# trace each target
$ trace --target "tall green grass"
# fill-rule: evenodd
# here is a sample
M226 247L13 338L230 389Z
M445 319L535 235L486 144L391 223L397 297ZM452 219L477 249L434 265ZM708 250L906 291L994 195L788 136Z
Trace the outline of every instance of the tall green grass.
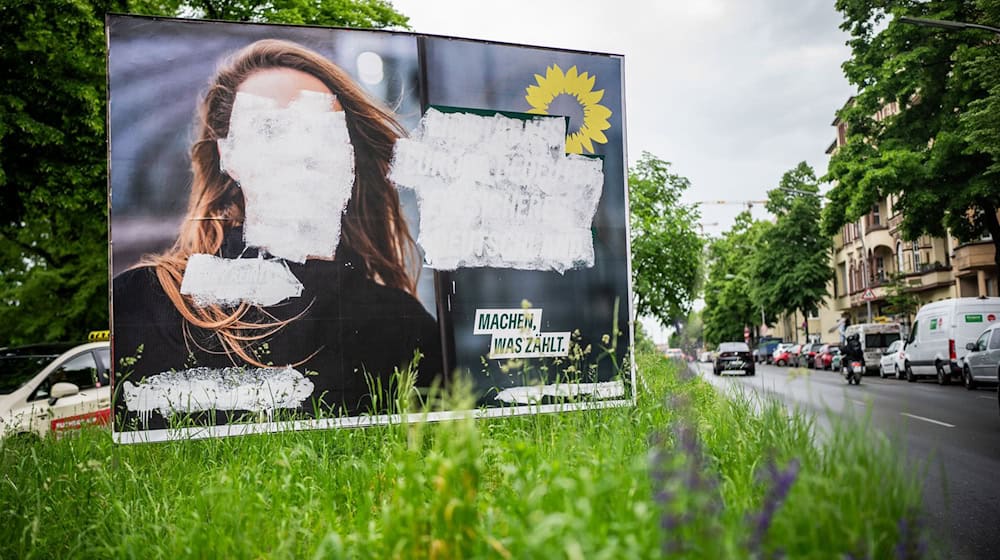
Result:
M708 385L654 354L639 357L640 385L637 407L483 420L467 420L116 447L107 433L95 429L58 440L1 442L0 452L0 558L98 557L313 558L767 558L920 557L924 544L915 513L920 503L919 485L903 470L899 451L871 430L864 418L835 425L832 436L816 441L809 418L772 403L753 403L748 397L722 398ZM459 389L448 405L459 408L471 402Z

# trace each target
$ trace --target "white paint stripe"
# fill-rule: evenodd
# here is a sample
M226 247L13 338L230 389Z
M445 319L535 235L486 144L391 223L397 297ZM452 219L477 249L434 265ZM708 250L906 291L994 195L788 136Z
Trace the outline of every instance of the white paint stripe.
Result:
M303 286L283 261L258 258L244 259L226 259L200 253L190 255L184 274L180 290L182 294L191 296L196 304L202 307L213 305L237 305L242 302L263 306L271 306L293 297L299 297L303 290Z
M996 397L985 395L978 395L979 398L990 400L996 400Z
M866 406L866 404L865 402L860 400L852 399L852 403L853 402L858 405L862 406Z
M955 425L924 417L903 412L901 415L916 419L935 424L951 428L955 427Z

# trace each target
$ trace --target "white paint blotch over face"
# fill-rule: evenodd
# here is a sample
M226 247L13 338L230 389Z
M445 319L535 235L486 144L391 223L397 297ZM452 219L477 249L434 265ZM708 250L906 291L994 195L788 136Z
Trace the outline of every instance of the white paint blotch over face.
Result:
M213 305L237 305L242 302L262 306L274 305L290 298L300 296L303 290L303 286L284 262L259 258L239 259L225 259L206 254L192 254L188 259L180 289L181 294L191 296L195 304L202 307Z
M526 121L498 115L486 116L462 113L443 113L431 108L411 138L397 140L389 178L399 185L413 189L417 194L420 213L419 243L425 251L425 261L430 267L444 271L464 267L489 267L564 271L571 268L594 266L594 253L591 226L603 188L602 160L565 154L565 120L560 117L542 117Z
M126 381L122 384L127 409L137 413L143 423L147 423L151 412L156 410L165 418L175 414L215 411L241 410L267 413L270 417L275 409L296 408L311 396L314 384L291 366L281 368L239 368L235 367L216 369L202 367L179 371L164 372L147 378L136 384Z
M274 99L243 92L236 93L228 136L217 142L223 169L238 181L243 192L245 205L244 237L247 245L262 248L272 255L297 262L304 262L307 256L333 257L341 232L341 218L350 198L354 181L354 152L350 141L344 112L333 110L335 97L330 94L304 90L286 107L282 109Z

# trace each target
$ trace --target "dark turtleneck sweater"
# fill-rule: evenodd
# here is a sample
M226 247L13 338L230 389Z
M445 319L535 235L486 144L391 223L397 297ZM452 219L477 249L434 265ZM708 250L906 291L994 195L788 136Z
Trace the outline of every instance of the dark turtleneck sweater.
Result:
M393 397L388 391L393 370L407 366L417 349L425 356L420 360L417 386L427 386L443 370L438 325L414 297L403 291L381 285L366 277L359 257L341 244L333 261L310 259L303 264L288 262L288 267L304 287L302 295L263 309L254 308L245 318L258 323L274 322L263 311L282 321L299 316L267 338L251 345L260 362L278 367L292 365L315 385L312 397L294 412L308 416L353 415L373 412L370 384L384 388L377 402L382 403ZM121 390L122 381L136 382L159 373L200 367L221 368L236 366L257 367L240 361L236 355L227 355L214 332L189 326L186 340L185 321L162 289L153 267L138 267L120 274L113 280L113 349L115 366L116 431L165 427L165 419L154 412L145 426L137 422L135 414L127 411ZM244 248L241 229L235 228L227 233L220 255L225 258L257 258L256 250ZM219 411L214 416L200 415L196 421L219 425L240 416L239 411ZM138 356L136 363L127 365L128 360ZM384 412L381 404L374 412Z

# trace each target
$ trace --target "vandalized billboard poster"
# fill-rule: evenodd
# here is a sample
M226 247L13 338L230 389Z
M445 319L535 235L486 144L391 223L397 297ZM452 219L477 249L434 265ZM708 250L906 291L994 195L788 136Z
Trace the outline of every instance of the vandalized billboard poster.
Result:
M147 18L108 16L109 129L114 435L122 443L312 428L358 426L417 418L441 419L462 411L444 410L432 397L463 380L480 416L563 411L634 403L631 334L622 69L620 56L394 32ZM406 417L399 414L402 401L416 401Z

